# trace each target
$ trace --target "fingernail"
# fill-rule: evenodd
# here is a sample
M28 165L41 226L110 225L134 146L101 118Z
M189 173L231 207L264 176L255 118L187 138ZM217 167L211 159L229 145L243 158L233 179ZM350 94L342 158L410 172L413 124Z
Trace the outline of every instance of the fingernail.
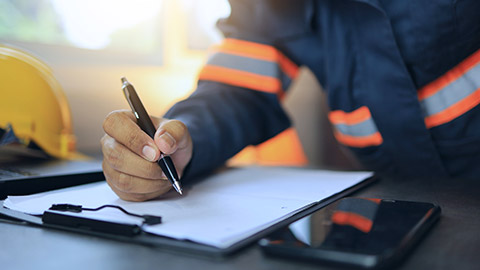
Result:
M173 147L175 145L175 141L174 138L168 133L166 132L159 137L164 140L170 147Z
M156 156L156 152L155 149L147 145L143 147L142 152L145 157L150 161L154 161Z

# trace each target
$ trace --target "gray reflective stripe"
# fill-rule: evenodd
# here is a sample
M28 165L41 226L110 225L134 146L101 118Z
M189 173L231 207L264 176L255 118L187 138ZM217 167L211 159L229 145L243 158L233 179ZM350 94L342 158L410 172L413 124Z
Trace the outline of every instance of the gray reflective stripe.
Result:
M366 199L358 198L346 198L342 200L341 200L337 208L339 210L347 212L354 213L358 214L368 219L373 221L374 219L379 205L376 203L372 201Z
M464 99L480 88L480 65L477 65L456 80L452 82L439 91L433 95L421 101L421 107L425 115L423 116L430 116L443 111L451 106Z
M282 82L283 89L287 89L291 82L291 78L288 77L281 69L278 63L269 61L262 60L246 57L218 52L210 56L207 62L207 65L219 66L236 70L239 70L260 75L265 76L277 78Z
M214 53L208 60L207 64L210 65L220 66L237 70L240 70L261 75L266 76L272 77L279 78L280 69L276 62L265 61L251 58L228 54L220 53Z
M357 124L352 125L342 124L336 124L334 125L337 130L341 133L347 135L358 137L360 137L372 135L379 131L378 130L372 118L370 118L366 120Z

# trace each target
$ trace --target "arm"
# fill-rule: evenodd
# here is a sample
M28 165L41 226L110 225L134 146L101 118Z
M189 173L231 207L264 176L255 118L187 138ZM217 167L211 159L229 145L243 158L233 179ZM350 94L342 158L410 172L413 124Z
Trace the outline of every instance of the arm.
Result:
M153 140L140 130L133 120L133 115L125 112L113 112L104 121L105 136L102 140L102 150L104 154L104 171L107 182L122 199L131 200L146 200L158 197L169 190L170 186L155 162L162 152L171 156L183 182L195 176L213 170L247 145L261 143L288 127L290 123L279 101L290 83L296 76L298 67L267 40L274 40L265 34L268 30L260 29L264 24L265 14L270 6L262 1L244 0L232 2L232 15L220 24L221 29L227 37L221 45L214 47L214 52L200 73L198 87L192 96L171 108L163 119L152 118L156 125L157 131ZM276 23L267 19L269 26L279 27ZM270 19L283 18L276 13ZM283 6L291 3L288 1L281 1ZM257 13L252 19L252 11ZM256 5L263 5L259 10Z
M194 94L186 100L176 104L164 117L180 120L187 125L194 144L193 157L186 176L189 177L210 171L223 163L246 146L258 144L274 136L290 126L290 121L279 103L291 81L297 76L298 66L284 55L274 44L281 44L280 39L304 31L304 16L311 11L311 7L303 3L299 5L292 5L290 1L277 0L271 1L239 0L230 2L232 11L230 17L219 21L218 26L226 38L223 43L212 48L212 52L206 65L200 73L198 87ZM280 10L290 10L284 15Z
M229 158L248 145L256 145L277 134L289 126L290 122L280 105L276 95L233 86L211 81L201 81L195 93L186 100L178 103L169 110L165 117L179 120L186 124L191 135L193 143L193 154L186 177L189 177L208 172L224 163Z

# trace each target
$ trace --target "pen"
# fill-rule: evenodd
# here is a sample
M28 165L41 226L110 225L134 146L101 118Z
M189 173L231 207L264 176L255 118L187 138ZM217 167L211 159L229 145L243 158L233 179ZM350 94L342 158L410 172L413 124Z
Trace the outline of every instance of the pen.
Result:
M129 83L125 77L121 77L122 85L122 89L127 100L130 106L140 128L152 138L154 137L156 130L149 116L144 107L133 86ZM160 158L157 162L168 179L174 188L178 193L182 195L182 190L176 170L172 160L168 155L161 154Z

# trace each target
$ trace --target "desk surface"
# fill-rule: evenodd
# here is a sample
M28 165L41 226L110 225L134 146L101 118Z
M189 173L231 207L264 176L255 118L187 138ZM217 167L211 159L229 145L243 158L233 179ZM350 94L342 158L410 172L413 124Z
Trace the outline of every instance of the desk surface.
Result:
M259 248L253 245L223 260L218 260L188 256L161 251L155 248L103 239L96 237L23 226L0 222L0 235L2 250L0 254L0 263L1 269L102 269L151 269L159 267L166 269L286 269L331 269L317 264L267 257L262 254ZM410 180L397 181L384 179L377 183L357 192L353 196L432 202L442 206L442 215L439 221L398 269L477 269L480 262L480 179L476 181L444 180L424 180L420 181Z

